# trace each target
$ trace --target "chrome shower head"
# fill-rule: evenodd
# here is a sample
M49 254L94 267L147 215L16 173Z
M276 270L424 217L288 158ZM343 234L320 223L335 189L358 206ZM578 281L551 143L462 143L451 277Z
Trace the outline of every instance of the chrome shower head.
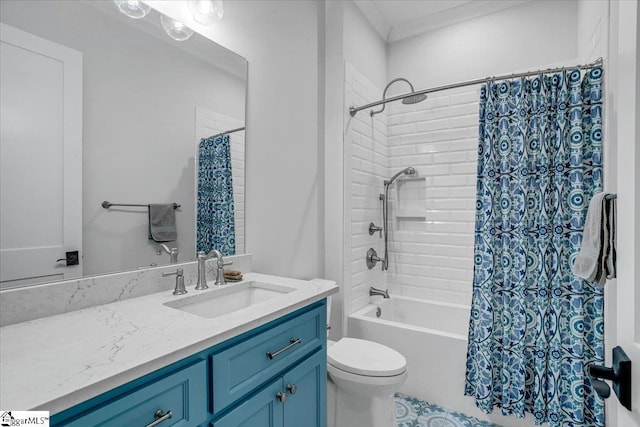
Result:
M425 94L417 94L415 95L410 95L402 99L402 103L406 105L415 104L427 99L427 95Z
M384 185L387 186L391 185L399 176L403 174L408 175L413 175L417 172L416 171L414 167L408 167L398 172L389 179L384 181Z
M412 94L416 91L413 86L407 79L403 78L397 78L389 82L385 88L383 92L383 98L382 102L386 100L386 95L387 91L392 84L399 81L404 81L409 85L411 92L406 96L402 98L402 103L406 105L414 104L422 101L427 98L427 94ZM370 112L370 116L377 114L385 110L386 104L385 101L382 105L381 109L376 111L372 110Z

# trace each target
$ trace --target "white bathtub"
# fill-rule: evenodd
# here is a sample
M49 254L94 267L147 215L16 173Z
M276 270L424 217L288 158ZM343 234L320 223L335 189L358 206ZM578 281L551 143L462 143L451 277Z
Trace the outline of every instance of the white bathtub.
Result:
M407 360L409 375L400 392L485 420L507 427L522 427L533 426L533 417L522 420L512 417L503 417L497 408L492 415L485 414L476 408L473 398L464 396L464 387L468 326L470 307L463 305L425 300L411 297L397 296L392 294L390 298L368 305L350 316L348 322L349 336L375 341L390 347L402 353ZM376 315L380 308L380 317Z

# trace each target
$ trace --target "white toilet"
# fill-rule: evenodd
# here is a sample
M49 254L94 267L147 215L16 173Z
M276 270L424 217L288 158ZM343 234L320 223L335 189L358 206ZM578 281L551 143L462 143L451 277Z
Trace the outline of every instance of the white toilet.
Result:
M396 351L381 344L370 341L352 338L343 338L336 342L329 341L327 353L328 388L328 427L395 427L394 402L394 394L401 386L407 378L407 366L405 357Z
M396 427L394 405L394 395L407 379L407 363L405 357L397 351L378 343L366 340L345 337L337 341L327 340L327 427ZM331 314L331 297L327 297L328 318ZM312 279L318 283L327 282L336 283L324 279ZM327 339L329 335L329 325L327 325Z

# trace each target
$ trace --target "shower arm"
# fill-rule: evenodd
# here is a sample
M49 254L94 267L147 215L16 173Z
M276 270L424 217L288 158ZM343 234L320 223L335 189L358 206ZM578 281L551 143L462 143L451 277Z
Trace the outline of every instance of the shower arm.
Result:
M430 90L423 91L413 92L401 95L395 96L391 98L385 99L364 105L360 107L350 106L349 111L352 117L356 115L359 111L363 110L383 104L400 100L406 98L410 95L417 95L430 92Z
M384 111L387 103L392 101L392 99L386 100L386 95L387 91L392 84L399 81L403 81L407 83L410 87L412 93L415 91L413 85L406 79L401 77L392 80L388 83L383 92L382 107L380 110L376 111L370 110L370 116L380 113ZM405 95L399 99L403 99L407 96ZM355 112L350 115L355 116Z

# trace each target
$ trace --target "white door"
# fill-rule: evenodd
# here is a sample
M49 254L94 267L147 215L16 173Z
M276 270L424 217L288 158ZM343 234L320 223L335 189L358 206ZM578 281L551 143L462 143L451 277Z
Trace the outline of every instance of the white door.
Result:
M613 5L619 7L617 31L618 31L617 52L611 52L617 59L618 73L617 77L618 90L615 115L618 121L616 128L617 136L617 177L618 195L617 272L618 279L610 285L615 286L617 311L616 344L622 347L632 361L632 411L627 410L620 405L613 394L608 403L608 411L615 407L617 419L614 427L640 427L640 116L640 35L638 31L640 20L640 8L635 1L621 1ZM608 357L612 349L608 348Z
M82 60L82 53L4 24L0 24L0 289L40 282L78 277L82 275ZM68 267L63 260L67 251L78 251L80 256L78 265Z

